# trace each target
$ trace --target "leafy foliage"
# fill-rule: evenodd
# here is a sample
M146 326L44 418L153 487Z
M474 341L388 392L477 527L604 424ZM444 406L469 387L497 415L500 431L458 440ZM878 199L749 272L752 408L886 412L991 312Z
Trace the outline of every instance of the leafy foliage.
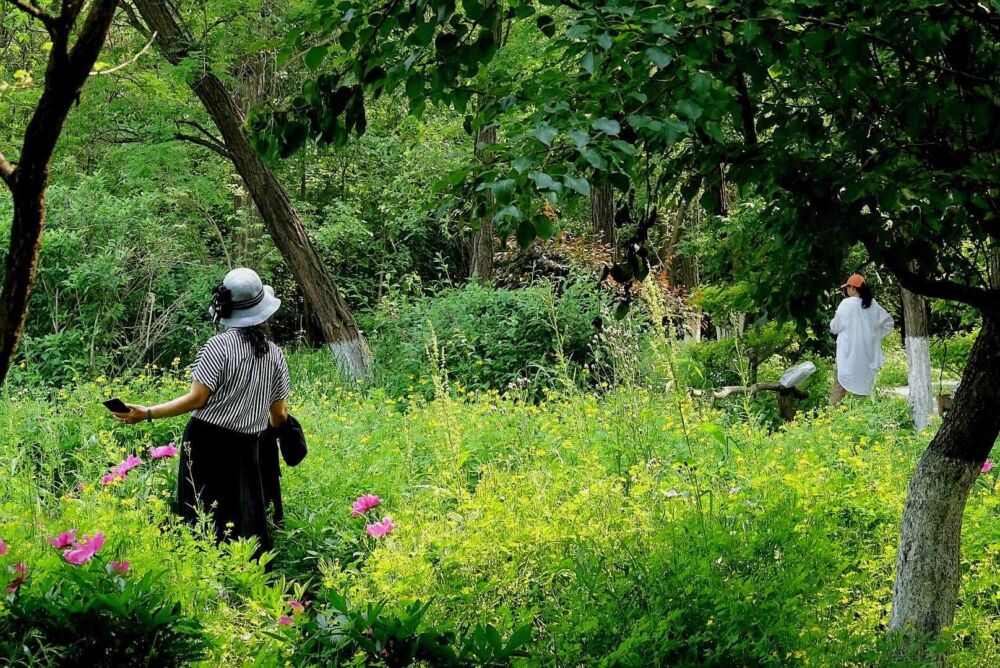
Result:
M291 661L297 665L312 665L316 663L336 663L356 660L359 652L366 656L366 665L382 665L402 668L418 662L427 662L441 666L507 666L512 659L525 655L524 648L531 640L531 626L519 627L505 643L495 628L489 625L477 625L465 640L457 639L454 633L420 629L430 604L413 603L396 617L385 615L383 605L369 605L363 610L354 609L343 596L329 590L325 594L324 607L315 609L298 624L296 631L299 635Z
M0 613L0 653L8 659L39 665L147 666L152 664L164 666L183 666L205 657L210 644L199 619L183 613L181 603L164 600L164 574L151 571L140 577L126 579L89 571L80 573L67 567L49 575L52 589L46 592L36 585L26 589L31 593L15 596L6 613Z
M100 476L125 456L180 437L180 420L127 429L113 426L95 397L114 394L149 402L173 396L188 382L184 374L83 383L58 392L10 392L0 400L0 463L9 474L0 479L0 536L9 547L0 564L0 585L7 586L18 561L30 567L16 599L0 598L0 629L18 606L58 605L67 615L78 606L109 610L179 610L211 639L208 662L243 666L272 655L295 662L317 650L339 657L366 638L378 653L392 637L402 658L423 638L435 648L443 635L457 657L469 641L489 653L492 626L506 648L527 623L535 629L525 661L551 666L566 657L589 663L778 664L794 662L879 664L887 655L873 633L885 621L898 526L907 480L928 435L905 430L906 404L888 399L810 413L777 430L763 429L736 411L719 411L661 391L622 385L603 394L547 392L534 404L489 393L388 396L384 390L334 386L328 381L334 362L321 352L291 355L294 411L310 434L310 456L298 467L284 471L286 526L277 536L272 571L250 560L252 544L214 547L209 532L177 525L168 505L174 474L171 464L144 463L122 483L101 487ZM993 595L1000 580L993 554L993 471L975 484L964 531L967 594L945 646L954 665L980 665L997 657L989 629L994 620ZM73 571L46 539L71 527L108 532L108 544L86 571ZM378 541L363 534L363 521L351 517L351 502L362 493L378 493L398 529ZM97 559L132 561L124 589ZM292 597L311 603L290 627L278 624ZM467 660L489 662L489 655L472 651Z
M417 114L428 101L449 105L466 116L469 127L500 123L506 133L491 162L456 172L444 181L467 196L478 196L478 212L492 215L495 225L524 244L548 233L540 202L556 203L563 195L587 195L591 178L605 178L625 191L649 175L645 156L667 159L690 199L703 183L719 185L719 164L728 165L728 179L759 194L765 203L754 236L781 259L780 280L756 286L768 305L794 313L810 313L823 285L838 271L847 251L857 241L908 285L926 294L984 306L995 303L976 272L994 230L997 201L993 186L999 135L997 15L988 8L962 3L929 6L924 2L851 2L832 5L800 0L653 3L637 0L575 5L541 2L454 3L446 0L408 2L319 4L289 37L291 53L321 42L310 63L324 73L309 79L285 111L253 120L263 151L289 152L310 137L342 145L352 131L362 135L367 101L402 88ZM506 21L534 22L542 66L481 91L479 73L498 53L492 27ZM642 228L619 271L641 279L648 269ZM705 188L700 201L713 210L717 189ZM490 96L476 110L468 108L473 92Z

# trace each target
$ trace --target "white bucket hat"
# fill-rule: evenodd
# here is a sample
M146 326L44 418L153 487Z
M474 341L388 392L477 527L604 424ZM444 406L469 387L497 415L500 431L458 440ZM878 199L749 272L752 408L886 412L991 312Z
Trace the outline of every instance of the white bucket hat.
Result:
M209 312L215 322L220 322L229 328L249 327L261 324L273 315L281 305L281 301L274 296L273 287L264 285L256 272L248 268L237 268L227 274L222 283L215 290Z

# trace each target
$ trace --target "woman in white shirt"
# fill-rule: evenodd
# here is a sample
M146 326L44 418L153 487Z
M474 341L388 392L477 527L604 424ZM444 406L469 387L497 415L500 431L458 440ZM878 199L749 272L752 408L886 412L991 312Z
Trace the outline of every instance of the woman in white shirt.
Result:
M872 392L877 372L884 362L880 343L893 329L893 319L873 297L871 289L861 275L853 274L841 288L846 296L839 305L830 326L831 332L837 336L837 345L835 375L831 395L831 404L836 405L849 393L856 396L867 396Z

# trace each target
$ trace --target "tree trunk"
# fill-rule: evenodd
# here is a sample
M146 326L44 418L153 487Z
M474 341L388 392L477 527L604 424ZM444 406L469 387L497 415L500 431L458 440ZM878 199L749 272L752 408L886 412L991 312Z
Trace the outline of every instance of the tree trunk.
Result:
M927 427L930 417L934 410L934 403L932 389L929 330L928 322L929 314L927 303L923 297L903 288L902 293L903 317L905 325L905 346L908 364L908 401L911 407L911 415L916 429L921 430Z
M608 184L596 184L592 187L590 196L592 232L597 240L609 246L613 257L617 256L617 233L615 224L614 195L613 188Z
M893 601L889 625L890 631L902 634L911 647L953 623L960 582L960 547L962 516L969 492L1000 432L1000 410L996 410L1000 383L1000 315L988 312L984 317L983 326L972 350L953 404L941 427L920 460L910 483L904 511L897 562Z
M48 14L34 4L29 5L35 18L44 22L53 40L45 72L44 89L26 129L17 168L0 153L0 177L10 190L13 201L13 217L2 292L0 296L0 385L5 381L22 334L37 265L46 216L45 195L49 180L49 163L69 112L78 97L103 46L117 7L117 0L99 0L90 5L86 20L78 32L72 49L67 45L82 8L82 3L64 5L59 17Z
M479 221L479 226L471 231L469 242L470 246L469 255L469 276L471 280L486 284L491 284L494 274L494 254L496 243L495 232L492 217L488 216ZM483 126L477 130L475 137L475 152L477 156L484 156L486 147L496 142L497 135L495 126ZM489 160L488 155L484 159Z
M310 305L341 373L352 378L365 378L371 374L371 354L366 342L336 284L319 257L284 189L269 167L252 147L243 126L244 119L232 96L218 77L209 70L198 68L190 85L220 131L230 158L256 205L272 238ZM133 3L143 18L157 34L157 44L167 60L176 65L188 56L191 41L168 5L160 0L137 0Z
M687 253L681 254L677 253L676 246L685 234L689 234L697 230L700 224L701 208L697 206L688 206L681 209L681 213L677 218L672 235L673 248L669 263L670 281L672 285L682 287L689 296L694 293L700 284L700 274L697 256ZM702 318L700 309L692 308L691 314L685 318L684 333L684 341L700 341Z

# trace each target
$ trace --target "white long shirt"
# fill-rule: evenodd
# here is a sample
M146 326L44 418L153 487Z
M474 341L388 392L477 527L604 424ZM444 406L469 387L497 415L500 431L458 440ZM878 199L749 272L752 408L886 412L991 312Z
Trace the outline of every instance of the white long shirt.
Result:
M877 372L884 362L881 346L881 342L893 329L893 319L877 301L873 300L869 308L864 309L860 297L847 297L839 304L835 316L830 325L831 332L837 336L836 370L838 380L843 388L852 394L865 396L871 393Z

